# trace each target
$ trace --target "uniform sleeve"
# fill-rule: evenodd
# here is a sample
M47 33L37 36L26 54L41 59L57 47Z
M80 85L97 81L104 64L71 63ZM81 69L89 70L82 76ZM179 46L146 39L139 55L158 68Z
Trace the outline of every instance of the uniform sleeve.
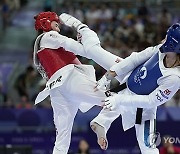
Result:
M115 95L115 101L120 105L128 106L132 106L142 108L149 108L156 107L163 104L171 99L178 90L179 90L180 86L180 78L177 76L170 76L161 80L161 81L158 88L155 89L151 94L147 95L135 95L119 94Z
M148 60L154 53L155 55L155 51L154 48L156 47L149 47L144 50L140 52L134 52L128 57L123 60L119 63L116 64L110 68L111 71L115 71L117 75L117 76L121 76L126 75L131 71L141 64Z
M80 55L86 57L86 53L83 47L83 45L76 41L72 39L65 36L59 34L59 33L55 31L51 31L44 34L44 35L41 40L40 45L41 48L46 48L57 49L61 47L62 47L66 50L72 52L77 55Z

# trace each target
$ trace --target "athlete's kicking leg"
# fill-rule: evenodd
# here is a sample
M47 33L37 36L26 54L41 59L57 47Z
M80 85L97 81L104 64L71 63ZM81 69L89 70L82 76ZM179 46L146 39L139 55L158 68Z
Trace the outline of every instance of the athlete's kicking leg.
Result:
M97 141L99 145L101 148L101 149L106 150L108 146L108 141L106 136L106 132L104 127L95 122L91 122L90 125L92 130L96 133L97 137Z
M121 61L123 59L105 50L100 46L100 42L98 37L96 33L92 30L88 28L88 26L80 22L79 20L68 14L63 13L63 14L60 15L60 18L61 22L67 26L75 28L77 32L81 34L81 42L83 45L85 49L87 57L93 60L98 64L104 68L104 69L108 70L115 64Z
M115 110L117 111L111 111L111 112L105 109L102 109L100 113L90 122L90 125L92 129L96 134L97 136L98 144L100 145L101 149L106 150L108 147L108 141L106 136L107 132L108 131L110 127L112 122L118 117L119 117L121 113L120 109L119 111Z

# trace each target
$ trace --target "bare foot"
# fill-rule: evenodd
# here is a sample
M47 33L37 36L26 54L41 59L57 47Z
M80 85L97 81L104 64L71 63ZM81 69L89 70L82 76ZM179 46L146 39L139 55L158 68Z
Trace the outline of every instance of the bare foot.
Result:
M108 146L108 142L106 136L105 130L104 127L103 127L98 124L94 122L92 124L91 122L91 127L94 132L96 133L97 137L97 141L99 145L101 148L101 149L106 150Z
M107 143L106 138L105 140L102 136L98 141L99 146L100 144L101 149L106 150L107 148Z

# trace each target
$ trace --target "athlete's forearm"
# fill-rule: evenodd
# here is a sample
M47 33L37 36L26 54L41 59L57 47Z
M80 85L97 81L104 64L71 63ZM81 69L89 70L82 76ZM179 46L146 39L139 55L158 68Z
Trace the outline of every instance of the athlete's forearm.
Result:
M152 47L150 47L140 52L134 52L129 56L123 60L119 63L116 64L110 68L111 71L115 71L118 76L120 76L124 74L128 74L129 72L133 70L138 66L142 64L150 58L155 52L154 53L154 48Z
M115 98L116 102L121 105L129 106L140 107L149 108L156 107L165 103L171 99L178 90L180 85L180 81L179 77L175 76L170 76L161 80L162 85L160 85L152 92L148 95L144 95L120 94L116 95Z

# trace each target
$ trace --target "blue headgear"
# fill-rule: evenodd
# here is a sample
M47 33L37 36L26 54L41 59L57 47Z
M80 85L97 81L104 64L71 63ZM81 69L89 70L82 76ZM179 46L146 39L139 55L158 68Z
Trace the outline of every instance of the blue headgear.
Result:
M167 52L171 52L180 53L180 24L178 23L177 23L173 25L168 29L167 33L167 37L165 43L160 47L160 51L163 53Z

